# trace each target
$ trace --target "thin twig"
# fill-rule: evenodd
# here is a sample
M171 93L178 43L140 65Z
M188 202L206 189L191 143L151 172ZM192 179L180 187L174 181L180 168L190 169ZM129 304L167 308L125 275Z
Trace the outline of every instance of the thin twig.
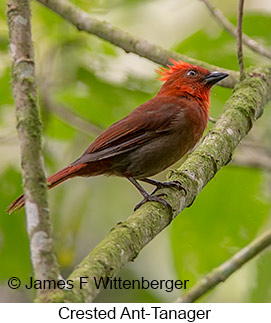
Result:
M218 23L218 24L222 26L222 28L236 38L237 36L237 30L233 24L225 17L221 11L217 8L208 0L201 0L206 6ZM266 48L245 34L243 34L242 40L245 45L255 52L261 55L270 59L271 59L271 51Z
M258 238L252 241L252 242L242 249L231 258L227 261L215 269L201 280L189 291L181 297L175 302L184 303L188 303L195 302L199 298L215 287L221 282L223 282L230 276L246 263L257 255L265 249L271 245L271 231L268 231Z
M41 124L38 111L36 91L34 55L32 46L31 27L31 13L29 0L8 0L7 14L10 39L10 51L12 63L12 77L13 93L15 101L17 122L17 127L21 150L21 163L23 179L23 184L26 203L25 204L27 223L27 229L29 237L31 249L31 258L34 270L35 278L42 281L46 279L58 280L59 270L53 246L52 231L47 199L47 188L45 175L43 165L43 159L41 149ZM37 293L41 295L48 292L44 289L39 289Z
M210 70L215 70L228 73L230 75L218 84L225 87L233 88L239 80L238 73L234 71L224 69L177 53L172 51L166 50L161 47L151 43L143 39L137 38L113 26L109 23L100 21L94 18L87 13L66 0L36 0L39 2L61 16L75 26L80 30L84 31L97 36L121 48L127 53L131 52L148 59L154 62L165 66L170 63L169 59L170 57L176 60L182 60L192 64L199 65Z
M242 81L245 77L245 70L243 57L242 38L242 32L243 14L244 0L239 0L238 10L237 29L237 50L238 62L240 73L240 80Z

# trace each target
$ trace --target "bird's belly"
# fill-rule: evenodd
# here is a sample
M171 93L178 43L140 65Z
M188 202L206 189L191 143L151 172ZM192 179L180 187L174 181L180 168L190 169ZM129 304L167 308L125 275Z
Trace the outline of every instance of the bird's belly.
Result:
M193 148L196 143L193 141L181 140L175 136L166 135L168 136L160 136L159 138L152 140L148 143L132 151L115 157L114 169L112 169L112 173L119 176L132 177L139 179L155 175L159 173L182 158L189 150ZM184 142L189 142L185 144Z

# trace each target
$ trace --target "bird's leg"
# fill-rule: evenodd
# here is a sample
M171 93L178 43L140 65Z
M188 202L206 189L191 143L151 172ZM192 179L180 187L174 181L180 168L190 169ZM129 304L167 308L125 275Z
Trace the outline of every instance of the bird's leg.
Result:
M182 186L180 182L176 180L175 181L163 182L162 182L147 178L143 178L145 179L141 179L139 180L150 184L156 186L156 189L150 194L154 194L158 189L169 187L174 187L178 189L179 191L183 190L186 195L187 193L186 189Z
M147 192L145 190L133 177L127 177L128 180L137 188L144 198L142 201L135 206L134 211L136 211L140 206L149 201L157 202L162 204L165 208L167 206L171 209L172 209L171 205L165 200L159 197L160 196L155 196L151 195ZM164 193L163 195L165 195Z

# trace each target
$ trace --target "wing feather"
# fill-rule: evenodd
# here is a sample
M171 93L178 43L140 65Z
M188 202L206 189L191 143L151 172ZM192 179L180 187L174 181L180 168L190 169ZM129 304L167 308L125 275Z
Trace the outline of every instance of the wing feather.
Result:
M180 114L181 108L176 110L176 103L168 102L168 98L155 98L143 104L129 114L129 115L115 123L103 132L88 148L80 158L73 163L73 165L100 160L112 157L135 149L147 142L157 137L157 133L165 133L171 131L171 125L175 118L177 113Z

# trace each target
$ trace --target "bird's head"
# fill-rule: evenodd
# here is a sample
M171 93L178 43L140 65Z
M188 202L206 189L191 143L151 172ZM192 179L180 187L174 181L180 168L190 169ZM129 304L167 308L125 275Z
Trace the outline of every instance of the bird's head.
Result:
M172 65L168 65L168 69L162 68L156 71L160 74L159 79L165 82L160 90L158 94L161 95L180 96L193 97L197 100L203 101L206 106L209 106L209 102L210 90L213 85L229 75L226 73L216 71L212 72L202 67L196 65L192 65L188 63L180 61L176 61L170 58Z

